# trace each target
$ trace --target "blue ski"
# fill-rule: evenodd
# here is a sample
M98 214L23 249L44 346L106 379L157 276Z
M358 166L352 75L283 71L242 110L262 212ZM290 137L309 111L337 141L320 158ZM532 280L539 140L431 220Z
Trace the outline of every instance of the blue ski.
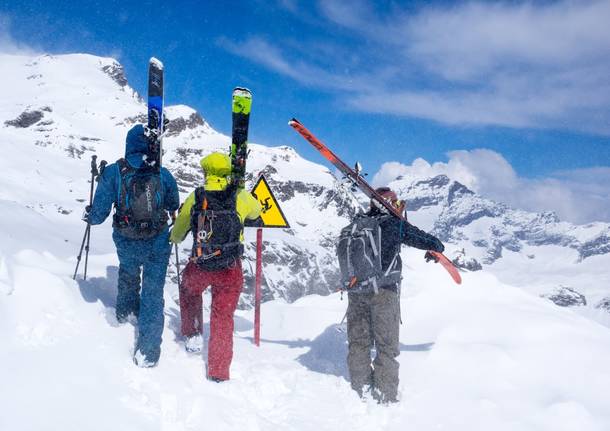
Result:
M148 78L148 132L152 147L152 160L147 160L151 166L161 167L162 145L162 137L164 125L163 110L164 82L164 67L162 62L152 56L149 61Z

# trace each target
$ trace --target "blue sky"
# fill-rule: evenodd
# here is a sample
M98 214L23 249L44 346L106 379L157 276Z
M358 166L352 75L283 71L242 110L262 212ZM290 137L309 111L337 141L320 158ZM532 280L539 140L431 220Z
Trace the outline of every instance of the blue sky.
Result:
M318 162L322 160L286 123L294 115L349 162L359 160L381 181L410 166L418 156L441 168L459 162L468 174L478 173L478 190L528 209L553 209L574 220L610 219L610 205L601 203L608 195L601 186L610 176L610 6L607 1L475 2L288 0L138 2L110 1L16 1L0 3L0 40L52 53L82 52L115 57L125 66L129 83L144 95L147 59L153 55L165 62L167 102L193 105L219 132L230 132L230 92L235 85L247 86L255 93L250 140L270 145L292 145L303 155ZM517 196L524 185L541 196L532 203ZM539 189L552 183L561 193L550 202ZM558 209L554 199L568 199L571 209ZM503 164L497 168L508 175L506 182L496 176L494 161ZM585 189L592 201L577 201ZM588 204L591 215L577 210ZM491 150L496 157L477 149Z

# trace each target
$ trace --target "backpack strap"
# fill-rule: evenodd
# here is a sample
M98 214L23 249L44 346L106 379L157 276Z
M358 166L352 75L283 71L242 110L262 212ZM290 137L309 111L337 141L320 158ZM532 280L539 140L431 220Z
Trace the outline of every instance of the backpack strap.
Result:
M202 248L202 244L205 239L202 235L202 231L204 227L208 204L204 187L200 186L195 189L195 201L193 211L197 216L195 221L192 216L192 221L196 246L196 256L201 257L203 253Z
M195 205L200 205L201 201L205 196L205 188L202 186L200 186L195 189Z
M119 158L121 159L117 160L117 164L119 167L121 175L125 173L125 171L130 169L131 167L125 158Z
M127 174L128 173L133 170L125 158L119 158L116 163L119 170L117 192L117 199L115 205L115 211L113 219L117 226L122 227L128 226L128 220L126 219L127 215L121 213L127 209L122 207L127 203L122 201L126 199L127 191L126 185L124 179Z
M116 161L118 167L119 173L118 179L117 196L117 206L121 205L121 197L124 191L125 191L125 187L123 179L126 174L130 169L130 166L124 157Z
M396 252L394 256L387 269L384 274L384 276L388 276L392 270L394 266L399 255L399 252Z
M346 256L348 272L353 273L353 268L351 260L349 251L351 246L352 238L358 224L354 223L353 222L351 230L351 234L347 236L347 246L346 246L348 251ZM356 280L355 277L351 280L353 286Z

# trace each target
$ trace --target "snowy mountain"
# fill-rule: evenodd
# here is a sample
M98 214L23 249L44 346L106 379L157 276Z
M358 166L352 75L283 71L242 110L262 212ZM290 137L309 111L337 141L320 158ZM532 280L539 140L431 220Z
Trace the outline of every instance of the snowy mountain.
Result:
M174 267L165 288L165 323L161 359L157 368L142 370L131 362L135 327L129 324L118 326L114 314L118 268L109 221L93 230L88 281L70 279L85 226L80 217L88 195L90 155L112 162L123 155L125 134L133 124L146 118L143 100L129 86L121 65L112 59L80 54L32 57L0 54L3 71L0 107L0 331L1 429L184 430L396 430L604 430L610 428L610 405L603 393L610 384L607 364L610 359L610 236L608 224L574 225L559 221L551 214L532 214L487 200L447 177L395 179L391 184L407 202L411 222L438 235L447 243L447 254L465 268L462 286L456 286L438 265L426 264L419 250L405 249L401 307L400 404L386 408L358 399L347 383L345 333L338 330L347 304L333 291L337 274L333 248L334 236L357 209L358 202L327 168L304 159L290 147L270 147L252 144L249 184L263 171L291 224L291 229L265 231L265 303L262 308L262 347L254 347L250 281L236 317L235 350L231 381L220 385L204 380L204 357L185 353L181 339ZM197 161L211 151L228 149L229 138L215 131L200 114L185 105L166 108L170 121L163 162L177 177L183 199L203 179ZM247 230L247 273L250 278L253 261L253 231ZM209 334L209 293L205 293L205 331ZM181 246L181 259L186 259L189 244Z
M16 203L50 219L49 223L77 225L88 190L89 159L92 154L112 162L123 155L125 133L135 123L144 122L146 109L143 100L129 85L122 66L113 59L84 55L71 55L30 57L3 55L5 96L0 105L0 139L10 150L0 163L4 173L0 198ZM465 270L487 269L502 276L507 254L517 254L522 261L519 265L538 266L549 248L559 248L571 267L601 256L605 262L610 253L610 226L604 222L578 226L559 221L553 213L536 214L513 209L479 196L446 176L432 178L397 178L390 184L407 203L409 215L415 224L438 235L447 244L447 254ZM340 229L358 209L358 200L333 175L328 168L303 159L290 147L268 147L251 143L251 156L248 162L248 186L252 185L260 173L264 173L290 222L291 229L265 231L265 273L264 300L282 298L291 301L310 293L327 294L335 290L338 271L334 254L334 240ZM192 108L180 105L166 108L170 122L164 145L164 163L177 178L182 200L203 180L198 160L210 152L228 148L230 138L217 132ZM255 252L252 232L247 233L245 272L248 284L239 306L248 308L252 298L251 284ZM571 286L582 294L590 295L591 288L573 280L553 280L535 292L547 296L564 285ZM92 253L112 251L107 239L110 222L106 222L93 242ZM610 293L594 288L592 305L601 305ZM186 240L180 249L183 263L191 248ZM73 235L68 240L76 253L80 238ZM168 276L176 277L173 266ZM516 282L509 274L506 281ZM525 286L532 290L531 281Z
M512 209L506 205L483 198L458 182L453 181L443 174L431 179L412 179L400 178L391 182L390 186L408 201L409 208L411 212L430 210L436 210L433 232L446 242L455 243L465 242L477 248L476 255L486 264L492 264L502 257L503 250L521 252L527 246L555 245L576 250L580 261L592 256L610 253L610 223L594 223L582 226L560 221L553 212L535 213Z
M84 201L88 194L89 162L92 153L111 162L123 155L125 134L132 125L146 120L146 108L140 96L129 87L121 65L114 60L86 55L44 56L38 57L2 56L9 79L5 81L7 96L0 105L0 140L11 150L1 163L4 170L2 199L15 201L41 214L56 212L64 216L62 222L79 225ZM260 172L265 174L293 228L281 231L268 231L265 235L265 299L281 297L291 301L310 293L329 293L335 284L337 273L331 237L346 223L355 205L352 198L336 186L336 181L328 169L303 159L290 147L273 148L252 144L249 168L248 186L252 185ZM193 109L181 105L166 107L167 115L170 120L164 142L164 164L176 177L183 200L204 179L198 161L211 151L227 151L230 141L228 137L217 132ZM246 276L250 281L255 256L254 244L248 234ZM181 259L183 263L191 249L187 240L183 246ZM242 298L242 306L248 306L252 291L248 288ZM101 249L97 238L91 247L94 253ZM69 239L76 251L79 241L77 236ZM108 234L109 220L102 229ZM24 179L23 170L32 173ZM49 195L47 187L56 192Z
M533 213L511 208L506 205L481 197L463 185L443 175L425 179L401 176L388 183L406 201L410 220L417 225L432 232L449 245L447 254L463 269L474 271L483 269L492 272L505 281L552 300L561 305L588 305L587 313L599 314L594 310L605 309L610 293L610 275L607 269L610 262L610 224L601 222L579 225L561 221L553 212ZM566 289L590 301L578 301L565 301Z

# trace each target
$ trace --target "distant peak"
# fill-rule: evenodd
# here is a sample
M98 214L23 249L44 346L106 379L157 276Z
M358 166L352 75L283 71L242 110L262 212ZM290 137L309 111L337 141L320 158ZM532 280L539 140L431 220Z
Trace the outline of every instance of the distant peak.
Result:
M188 129L194 129L200 126L205 126L206 122L197 111L185 105L176 105L174 106L167 107L166 111L167 117L170 121L166 128L167 136L176 136Z
M419 181L414 185L418 186L423 185L428 185L434 188L441 188L447 186L450 182L450 181L449 177L443 174L424 180Z
M465 195L475 195L475 193L462 184L456 181L454 181L449 190L448 197L448 202L451 204L457 197L461 197Z

